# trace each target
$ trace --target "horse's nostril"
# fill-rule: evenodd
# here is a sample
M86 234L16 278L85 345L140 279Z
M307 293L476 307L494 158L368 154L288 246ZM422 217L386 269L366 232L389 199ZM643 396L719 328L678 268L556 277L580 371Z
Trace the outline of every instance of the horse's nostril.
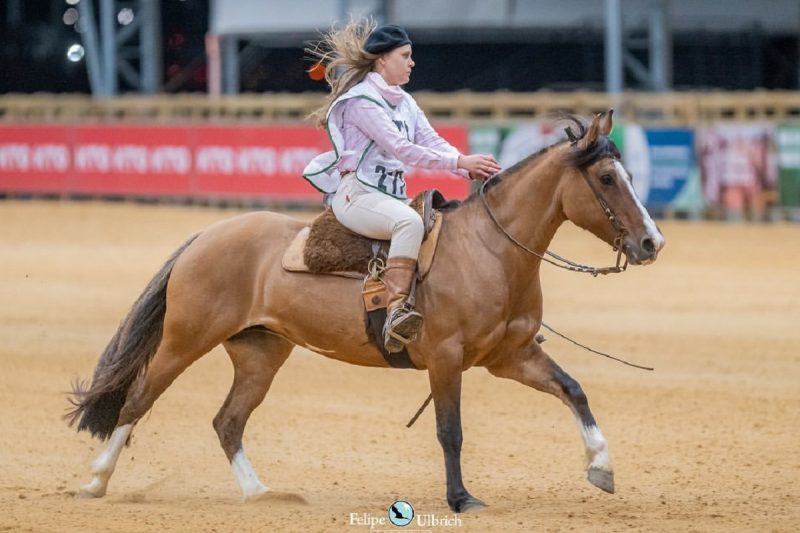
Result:
M641 245L644 250L651 255L655 254L656 250L656 247L652 239L647 237L642 240Z

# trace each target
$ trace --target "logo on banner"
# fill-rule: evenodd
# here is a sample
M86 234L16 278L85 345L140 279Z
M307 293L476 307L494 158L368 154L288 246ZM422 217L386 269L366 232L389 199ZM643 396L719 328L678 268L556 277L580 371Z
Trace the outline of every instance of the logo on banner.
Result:
M160 173L167 173L188 174L191 169L191 154L188 148L180 146L160 146L153 149L150 154L150 167L152 171Z
M115 146L103 144L86 144L75 147L75 166L77 171L87 173L106 173L117 172L131 174L148 174L152 173L161 174L188 174L191 169L191 154L188 148L181 146L166 145L151 147L143 145L134 145L130 144Z
M33 169L43 171L64 172L68 170L70 165L70 154L67 146L58 144L44 144L33 147L31 159Z
M267 147L202 146L197 148L196 154L197 168L198 172L205 174L217 174L230 175L237 174L271 176L279 173L300 176L305 165L320 151L316 148L300 147L293 147L278 149Z
M69 169L70 161L69 149L66 145L56 144L47 144L33 145L17 143L0 145L0 170L11 172L40 171L65 172Z
M110 171L111 167L111 147L107 145L91 144L77 146L75 150L75 162L76 170L86 172L93 172L106 173Z

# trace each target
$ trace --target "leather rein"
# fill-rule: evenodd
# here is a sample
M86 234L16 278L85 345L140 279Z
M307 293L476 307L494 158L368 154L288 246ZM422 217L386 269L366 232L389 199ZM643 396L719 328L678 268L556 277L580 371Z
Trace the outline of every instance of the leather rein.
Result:
M576 272L590 273L594 276L625 272L628 263L627 257L622 265L621 260L623 252L623 240L627 231L612 210L601 193L591 181L584 167L579 167L581 174L597 200L605 215L616 231L613 248L617 253L616 265L612 267L593 267L576 263L547 250L545 253L556 260L551 260L528 247L508 233L498 220L488 203L485 193L486 184L493 178L485 180L481 185L479 192L483 204L491 219L502 233L513 243L524 251L560 268ZM652 371L652 367L640 366L602 352L590 348L554 330L542 322L543 326L557 335L591 352L640 369ZM433 393L431 393L405 427L410 428L417 420L433 398Z
M489 205L485 193L486 187L491 178L482 183L479 191L482 202L491 219L502 233L513 243L524 251L560 268L575 272L588 273L595 277L602 274L620 273L626 270L628 263L627 256L622 263L624 248L624 238L628 231L616 216L597 187L591 181L584 167L578 169L597 200L605 215L615 230L616 234L613 243L613 250L617 252L616 265L609 267L594 267L577 263L562 257L548 250L544 253L552 258L552 260L526 246L510 234L499 221Z

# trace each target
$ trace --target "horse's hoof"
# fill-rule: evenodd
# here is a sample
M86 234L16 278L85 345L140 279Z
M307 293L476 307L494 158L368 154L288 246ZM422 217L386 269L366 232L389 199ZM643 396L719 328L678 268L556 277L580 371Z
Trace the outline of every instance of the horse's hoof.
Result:
M615 492L614 481L614 477L612 472L593 467L590 467L587 471L587 478L590 483L604 491L612 494Z
M450 506L454 512L461 513L476 511L487 506L484 502L476 498L470 496Z
M309 505L308 501L301 495L293 493L268 490L256 496L250 498L245 501L249 503L257 502L261 503L276 503L296 505Z
M266 495L270 493L270 490L267 486L261 485L253 489L243 496L243 503L250 503L259 501L265 499Z
M94 499L103 497L105 495L105 491L99 492L95 492L90 488L84 485L77 494L77 497L83 499Z

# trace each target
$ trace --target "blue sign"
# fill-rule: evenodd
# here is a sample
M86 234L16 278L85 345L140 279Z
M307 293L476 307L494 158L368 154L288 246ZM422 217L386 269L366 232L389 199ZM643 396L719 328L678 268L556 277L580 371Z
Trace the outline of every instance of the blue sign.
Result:
M686 184L695 167L694 146L694 131L689 129L645 129L650 161L649 192L645 201L647 206L667 206L673 201Z

